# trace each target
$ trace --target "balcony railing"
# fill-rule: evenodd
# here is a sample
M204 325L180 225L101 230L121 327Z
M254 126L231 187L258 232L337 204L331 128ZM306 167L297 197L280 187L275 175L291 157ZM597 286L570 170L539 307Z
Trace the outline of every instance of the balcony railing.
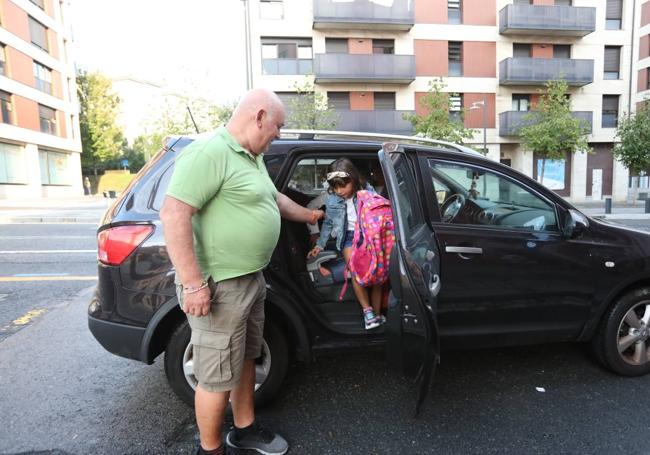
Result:
M594 60L570 59L554 59L513 57L502 60L499 64L499 81L501 85L543 85L549 80L554 80L562 78L571 86L583 86L593 82L594 66Z
M507 111L499 114L499 135L504 136L518 136L521 128L535 123L534 114L528 111ZM573 111L572 116L581 120L587 126L591 134L593 127L593 112L589 111ZM525 117L532 114L529 119Z
M501 9L499 15L500 34L537 34L563 36L584 36L595 31L596 21L596 8L592 7L554 6L539 6L510 4Z
M329 54L315 54L314 66L315 82L319 83L328 82L366 82L389 83L402 83L407 84L415 80L415 57L411 55L371 54L355 54L329 53Z
M368 0L356 0L352 2L337 2L330 0L313 0L314 29L321 29L335 28L356 29L410 30L415 23L414 4L413 0L393 0L392 6L384 6Z
M312 59L297 59L263 59L263 75L310 75L313 71L313 63Z
M336 110L338 121L337 129L343 131L351 131L381 133L407 135L412 135L412 124L408 121L403 119L403 114L414 114L416 111L393 110L355 111L347 110Z

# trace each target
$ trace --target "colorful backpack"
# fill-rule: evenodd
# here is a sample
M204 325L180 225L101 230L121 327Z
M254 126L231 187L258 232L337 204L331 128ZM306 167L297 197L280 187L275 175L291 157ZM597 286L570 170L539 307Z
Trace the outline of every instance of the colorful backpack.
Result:
M348 270L353 278L363 287L369 287L383 284L388 280L390 255L395 242L395 236L392 211L390 201L383 197L365 190L357 192L357 221L355 228L351 255L346 272L346 280ZM347 288L347 279L346 284L342 290L340 298L344 295Z

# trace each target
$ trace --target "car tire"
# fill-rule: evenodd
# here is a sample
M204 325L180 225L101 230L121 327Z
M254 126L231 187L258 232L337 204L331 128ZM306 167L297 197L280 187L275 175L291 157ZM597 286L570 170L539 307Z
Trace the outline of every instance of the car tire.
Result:
M626 294L616 302L606 313L592 342L593 351L597 358L605 367L618 374L626 376L640 376L650 373L650 311L650 288L640 288Z
M263 354L256 364L256 369L260 372L266 373L266 378L256 388L254 397L256 406L263 406L274 398L280 389L286 375L289 364L289 351L285 335L273 321L267 320L265 324ZM179 398L190 406L194 407L194 389L196 385L196 380L191 373L191 348L190 344L191 332L188 322L184 319L174 330L167 345L164 362L166 375L170 386Z

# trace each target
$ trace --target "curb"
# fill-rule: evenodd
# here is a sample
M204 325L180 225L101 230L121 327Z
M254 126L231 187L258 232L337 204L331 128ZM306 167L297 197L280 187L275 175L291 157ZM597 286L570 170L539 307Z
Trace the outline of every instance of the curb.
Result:
M599 214L585 214L590 217L599 219L618 220L650 220L650 213L640 213L642 214L637 213L625 214L606 214L603 213Z

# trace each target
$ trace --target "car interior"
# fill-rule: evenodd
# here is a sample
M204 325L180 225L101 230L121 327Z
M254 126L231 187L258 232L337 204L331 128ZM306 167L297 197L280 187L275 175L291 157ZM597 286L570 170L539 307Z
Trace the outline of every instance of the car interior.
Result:
M354 293L352 284L348 283L346 291L340 299L344 284L344 275L345 263L341 253L336 250L336 239L330 238L325 249L317 257L307 259L307 255L318 238L322 221L317 229L310 229L307 224L283 221L283 235L287 236L285 243L288 250L286 254L289 273L298 278L295 284L313 302L316 312L326 324L340 332L348 334L382 333L382 327L366 332L363 325L362 311ZM310 155L297 161L282 191L295 202L306 207L325 210L327 191L326 177L328 165L341 156L338 152L335 156L327 156L317 157ZM387 197L383 174L376 155L363 154L357 156L351 154L346 156L352 161L359 171L363 182L369 183L382 196ZM384 293L387 299L388 285Z

